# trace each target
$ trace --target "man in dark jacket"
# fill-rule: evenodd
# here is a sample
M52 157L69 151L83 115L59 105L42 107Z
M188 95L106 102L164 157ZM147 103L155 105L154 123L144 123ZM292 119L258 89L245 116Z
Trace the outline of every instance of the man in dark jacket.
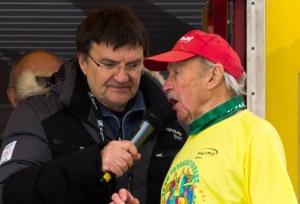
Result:
M120 6L102 8L87 17L78 28L76 39L77 49L77 58L67 62L60 67L59 71L53 74L49 80L52 86L50 94L30 97L27 101L19 104L12 114L3 136L4 140L0 150L1 155L0 166L0 203L8 204L13 203L108 203L112 193L116 192L121 188L126 188L143 203L159 204L159 193L165 175L177 151L181 148L187 137L186 126L172 120L175 115L161 88L161 83L147 72L143 74L143 59L148 54L149 42L146 30L130 9ZM148 110L154 106L160 107L162 111L167 113L161 125L151 133L148 139L138 151L132 142L128 141ZM106 176L109 171L116 176L109 180Z

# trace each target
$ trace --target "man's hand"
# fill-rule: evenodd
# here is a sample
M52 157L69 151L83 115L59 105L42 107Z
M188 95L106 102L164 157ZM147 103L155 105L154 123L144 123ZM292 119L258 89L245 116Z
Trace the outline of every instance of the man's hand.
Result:
M122 189L118 192L120 193L114 193L112 196L112 202L108 204L140 204L140 203L137 198L134 198L131 194L130 192L125 189Z
M100 152L102 159L102 172L110 172L116 175L116 177L119 177L123 175L123 173L127 171L129 167L133 166L133 162L141 158L141 156L137 151L137 149L134 144L130 141L126 140L121 140L123 141L112 141L105 146Z

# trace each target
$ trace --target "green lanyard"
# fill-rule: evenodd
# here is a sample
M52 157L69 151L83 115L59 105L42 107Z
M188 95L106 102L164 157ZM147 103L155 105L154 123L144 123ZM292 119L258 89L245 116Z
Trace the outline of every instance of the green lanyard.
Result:
M198 118L190 124L189 123L190 131L190 135L193 135L198 134L207 128L227 118L228 118L240 110L246 109L246 106L244 101L242 97L240 96L236 96L206 113Z

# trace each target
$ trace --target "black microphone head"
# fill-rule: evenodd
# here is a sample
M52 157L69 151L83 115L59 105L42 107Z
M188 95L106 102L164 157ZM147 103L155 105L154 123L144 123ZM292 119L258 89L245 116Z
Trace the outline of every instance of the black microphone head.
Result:
M147 121L151 126L155 129L160 126L160 125L163 121L164 117L165 119L166 114L163 108L162 108L158 106L154 106L150 108L145 115L143 120Z

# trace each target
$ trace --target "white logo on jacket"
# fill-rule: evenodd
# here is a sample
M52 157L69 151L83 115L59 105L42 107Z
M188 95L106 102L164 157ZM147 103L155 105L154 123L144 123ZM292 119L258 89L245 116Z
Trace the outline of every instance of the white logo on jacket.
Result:
M175 129L170 128L166 128L166 131L174 133L173 134L173 136L175 140L183 141L182 138L182 133L179 131Z
M3 150L0 162L0 165L5 162L10 160L12 156L15 146L17 141L14 141L5 146L4 150Z

